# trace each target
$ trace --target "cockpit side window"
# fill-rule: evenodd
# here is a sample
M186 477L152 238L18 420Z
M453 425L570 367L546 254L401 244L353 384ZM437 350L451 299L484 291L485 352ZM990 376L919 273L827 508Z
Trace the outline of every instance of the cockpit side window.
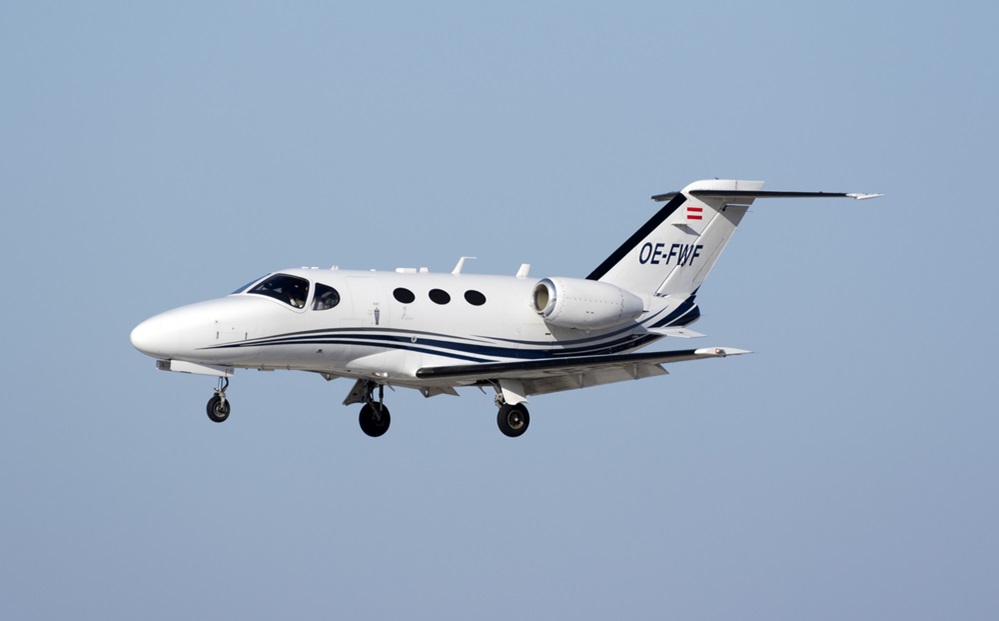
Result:
M326 310L331 309L339 303L340 299L339 293L334 288L317 282L315 289L315 293L312 310Z
M285 274L275 274L248 290L247 293L271 297L297 308L304 308L309 292L309 280Z

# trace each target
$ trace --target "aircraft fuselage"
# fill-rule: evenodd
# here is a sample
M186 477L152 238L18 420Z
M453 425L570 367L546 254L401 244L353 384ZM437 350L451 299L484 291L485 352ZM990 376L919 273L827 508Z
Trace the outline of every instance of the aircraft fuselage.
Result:
M416 377L419 368L451 364L543 359L554 356L607 354L630 351L662 337L648 332L640 321L608 329L584 331L550 325L531 307L531 293L538 279L484 275L306 269L286 269L274 274L300 279L308 287L300 301L252 291L256 283L226 297L181 307L150 318L134 329L131 340L139 350L151 356L232 368L309 370L334 376L374 379L400 385L429 383ZM317 298L325 287L333 290L338 301L327 309Z

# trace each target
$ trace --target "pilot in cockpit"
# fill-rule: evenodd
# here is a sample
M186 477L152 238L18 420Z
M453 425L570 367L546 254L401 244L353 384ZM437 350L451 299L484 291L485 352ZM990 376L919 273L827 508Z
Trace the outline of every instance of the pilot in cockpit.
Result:
M339 296L336 290L330 287L317 283L315 300L313 306L313 310L327 310L336 306L339 301Z
M304 308L305 304L305 299L308 293L308 285L300 281L297 280L293 282L289 288L288 297L289 295L288 301L294 308Z

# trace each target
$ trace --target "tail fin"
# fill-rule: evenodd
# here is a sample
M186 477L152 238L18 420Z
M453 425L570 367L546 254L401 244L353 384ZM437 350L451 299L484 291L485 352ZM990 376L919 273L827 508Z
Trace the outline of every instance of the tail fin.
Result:
M604 281L634 292L648 295L693 294L705 279L755 197L736 197L714 196L717 191L737 191L756 192L762 188L764 182L724 180L710 180L692 183L678 193L654 196L654 200L667 201L666 205L589 275L588 279ZM712 196L699 197L691 193L698 190L711 190Z
M704 281L754 199L760 197L847 197L859 199L874 197L878 195L813 192L765 192L761 181L705 180L692 183L679 192L652 196L655 201L667 201L664 206L586 278L607 282L639 294L663 296L670 295L688 296L694 294Z

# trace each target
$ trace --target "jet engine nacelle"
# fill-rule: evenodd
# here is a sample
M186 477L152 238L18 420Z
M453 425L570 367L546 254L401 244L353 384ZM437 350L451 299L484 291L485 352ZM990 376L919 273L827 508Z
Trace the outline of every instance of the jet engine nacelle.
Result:
M639 316L644 311L644 304L641 298L630 292L610 284L591 280L567 278L547 278L538 282L533 289L531 302L534 310L548 322L557 326L585 330L606 328L622 324Z

